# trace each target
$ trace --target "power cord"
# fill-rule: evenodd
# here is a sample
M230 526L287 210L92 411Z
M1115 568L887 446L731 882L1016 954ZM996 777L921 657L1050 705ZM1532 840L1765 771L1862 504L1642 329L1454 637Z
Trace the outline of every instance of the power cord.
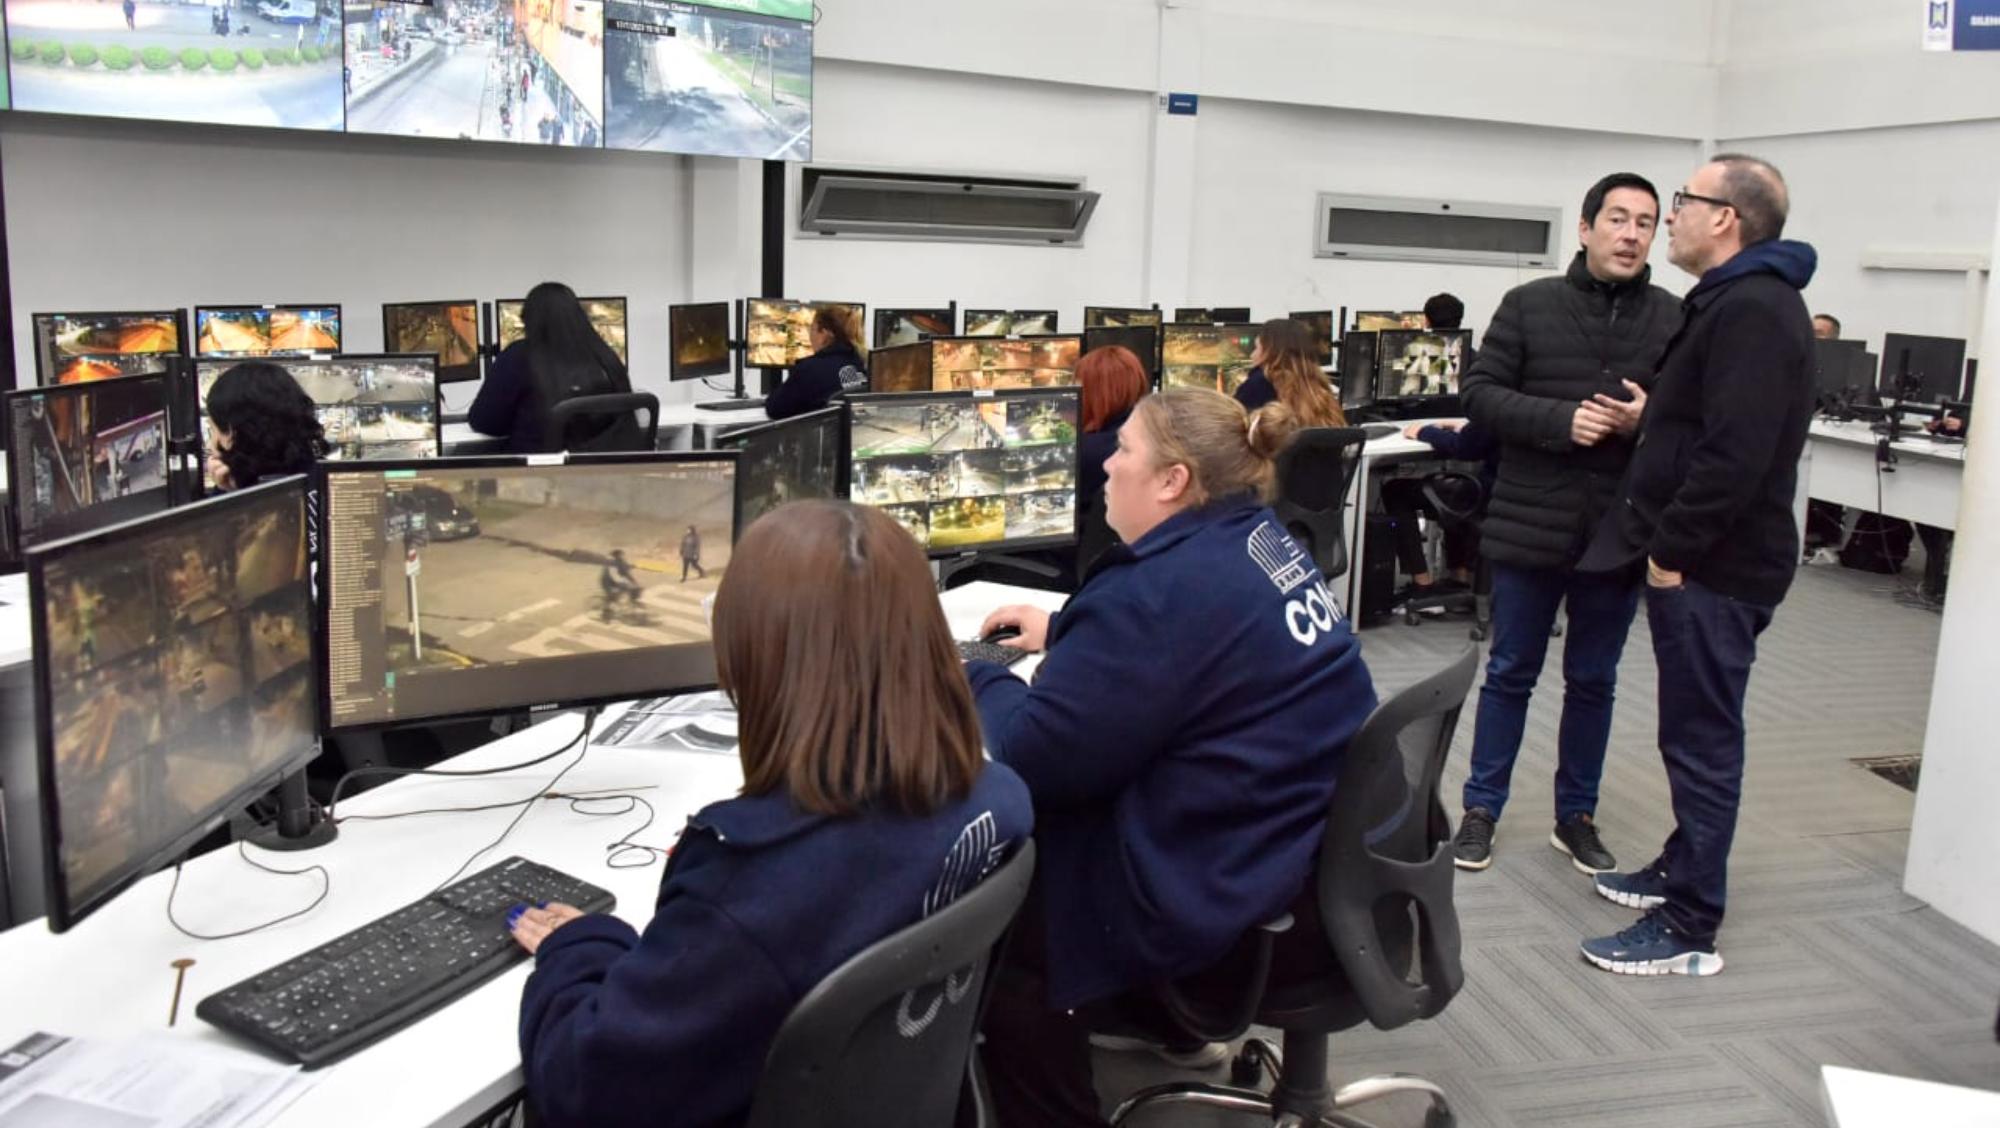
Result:
M540 765L565 754L579 741L588 738L599 711L596 706L585 711L583 730L576 738L548 754L515 764L486 769L442 769L368 765L348 771L337 780L326 808L326 817L337 823L346 820L335 817L342 792L350 780L362 777L384 775L394 776L423 775L457 778L466 778L508 774Z
M316 864L299 870L278 869L259 862L249 856L244 842L240 839L237 843L240 858L255 868L279 876L303 876L316 873L321 877L322 887L317 896L304 907L260 924L238 930L214 934L196 932L181 924L174 915L174 902L182 876L182 862L176 862L173 879L166 904L166 916L172 926L185 936L202 941L224 940L252 934L308 914L324 902L330 893L330 875L324 867Z
M548 784L518 802L520 809L497 838L472 854L447 878L430 891L432 895L446 887L459 878L474 862L503 843L545 793L553 792L562 779L583 761L589 752L588 739L600 709L592 707L585 711L582 728L575 738L554 753L530 762L538 764L582 745L578 755L558 771ZM489 771L434 772L429 774L452 775L489 775L495 773Z

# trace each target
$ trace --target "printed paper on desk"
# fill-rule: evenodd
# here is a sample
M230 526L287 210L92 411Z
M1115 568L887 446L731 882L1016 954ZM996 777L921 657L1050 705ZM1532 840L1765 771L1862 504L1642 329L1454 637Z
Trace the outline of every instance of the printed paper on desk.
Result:
M21 1061L19 1067L0 1075L0 1128L256 1128L271 1121L314 1083L297 1068L267 1063L250 1054L165 1035L144 1035L112 1040L64 1040L40 1033L8 1051L7 1061Z
M739 740L737 716L726 695L717 690L705 693L658 698L636 702L617 718L592 743L597 746L715 754L733 756L738 753Z

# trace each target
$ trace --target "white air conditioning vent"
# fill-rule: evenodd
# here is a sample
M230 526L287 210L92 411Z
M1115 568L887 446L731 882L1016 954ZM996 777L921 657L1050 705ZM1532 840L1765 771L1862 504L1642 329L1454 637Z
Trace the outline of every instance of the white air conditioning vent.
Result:
M810 168L802 170L800 230L825 236L859 236L907 239L1070 244L1080 241L1100 195L1082 187L1082 181L1043 181L968 175L914 174Z
M1317 202L1315 253L1319 257L1462 263L1516 267L1550 268L1558 262L1561 208L1321 193Z

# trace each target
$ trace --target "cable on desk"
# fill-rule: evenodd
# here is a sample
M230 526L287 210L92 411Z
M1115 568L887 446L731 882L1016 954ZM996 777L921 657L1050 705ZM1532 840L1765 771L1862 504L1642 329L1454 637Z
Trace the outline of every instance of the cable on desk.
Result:
M556 752L535 762L541 762L581 745L578 755L561 769L546 785L518 802L520 809L499 835L490 843L476 851L447 878L432 890L432 895L454 882L478 859L502 844L511 833L533 808L536 801L549 792L553 792L563 777L580 764L590 751L587 740L599 711L597 707L590 707L585 713L583 726L577 737ZM442 772L430 774L493 774L490 772Z
M620 817L643 807L647 816L638 826L605 847L607 855L605 861L607 868L616 869L648 868L655 860L664 860L670 856L670 849L639 844L631 841L654 823L657 812L647 800L629 792L620 792L611 794L567 796L571 812L588 817ZM609 802L624 799L627 805L615 810L588 810L582 804Z
M282 876L301 876L318 873L323 884L318 895L303 908L251 927L217 934L208 934L196 932L182 925L174 916L174 900L182 877L182 863L176 863L166 905L166 916L172 926L184 935L194 939L208 941L229 939L252 934L310 913L325 901L330 892L330 875L324 867L316 864L299 870L283 870L261 863L248 856L245 841L239 840L237 844L240 857L251 866L265 872Z
M466 778L508 774L540 765L567 753L580 740L587 740L599 711L596 706L585 710L583 729L579 736L548 754L515 764L485 769L454 769L412 768L377 765L370 765L350 770L337 780L326 808L326 817L337 823L346 820L334 818L342 792L349 780L364 776L385 775L397 776L422 775ZM512 806L510 802L499 806Z

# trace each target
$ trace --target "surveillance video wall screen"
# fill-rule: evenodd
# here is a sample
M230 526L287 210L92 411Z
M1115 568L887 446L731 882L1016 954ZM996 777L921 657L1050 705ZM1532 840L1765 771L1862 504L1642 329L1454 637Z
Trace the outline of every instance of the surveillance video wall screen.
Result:
M178 317L170 311L123 313L58 313L36 314L32 317L38 384L70 384L163 371L163 356L180 353Z
M1252 325L1213 325L1169 324L1164 327L1162 387L1202 387L1233 395L1248 375L1256 343L1257 327Z
M604 148L797 161L812 158L813 6L809 0L463 0L239 0L226 4L135 2L131 0L13 0L4 7L11 59L11 108L52 113L585 148Z

